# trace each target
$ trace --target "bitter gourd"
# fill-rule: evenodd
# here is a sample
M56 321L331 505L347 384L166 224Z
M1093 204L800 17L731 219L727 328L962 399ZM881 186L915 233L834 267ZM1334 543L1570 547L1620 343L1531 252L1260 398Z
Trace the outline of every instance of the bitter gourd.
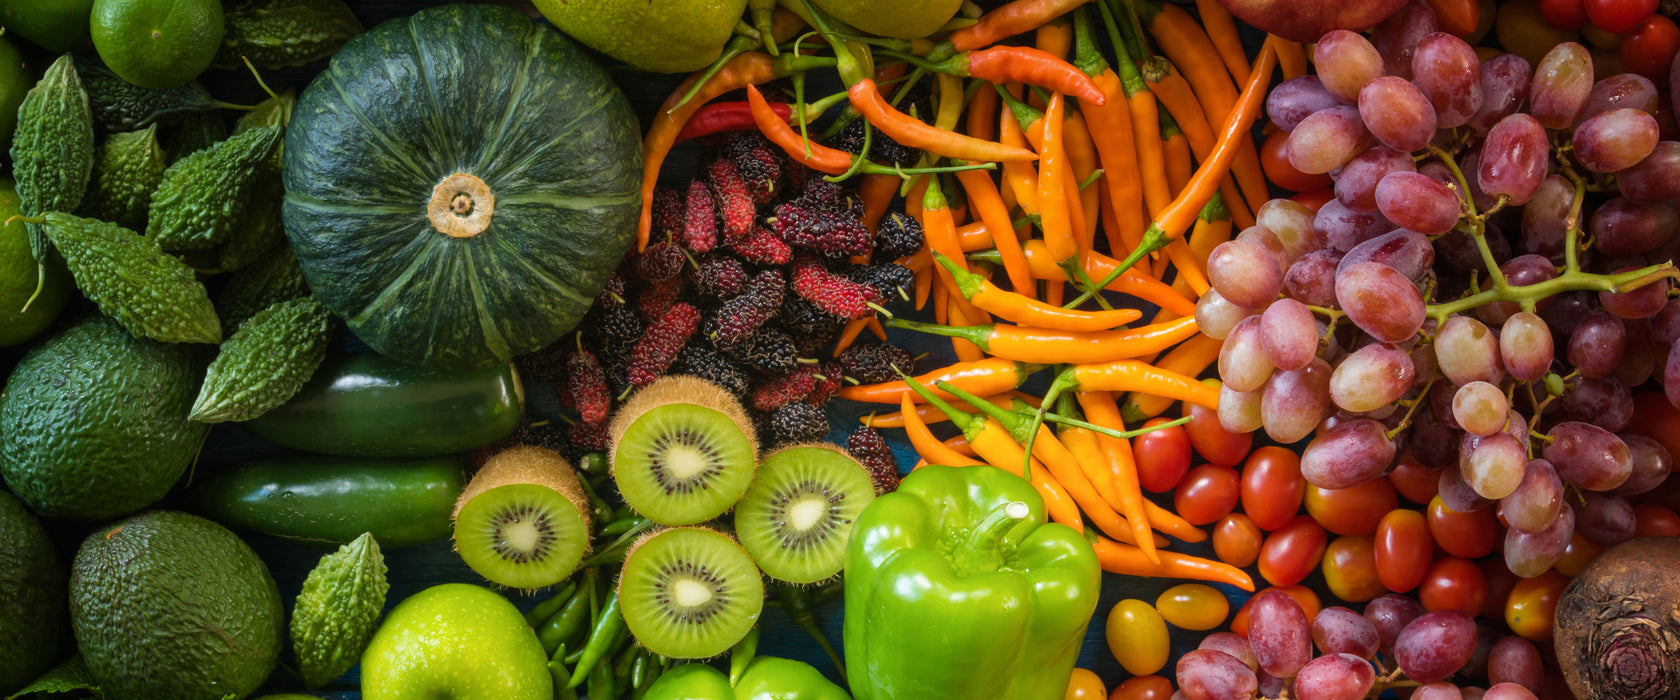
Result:
M134 336L172 343L215 343L221 340L220 322L204 288L191 268L176 258L162 252L156 241L112 223L50 211L41 218L46 235L61 253L77 287L107 315L118 322Z
M95 217L132 229L145 228L151 195L161 181L165 167L165 154L157 139L157 125L153 124L142 130L111 134L100 147L87 199L89 207Z
M223 343L217 356L209 367L207 376L189 416L191 420L208 423L250 420L286 402L308 381L322 361L331 338L332 323L330 314L312 297L307 296L276 304L258 313L242 325Z
M211 112L191 115L176 125L167 141L168 161L171 165L191 155L209 149L229 136L228 126L219 113Z
M268 0L256 2L247 8L225 12L222 45L212 65L218 68L242 67L241 57L248 58L258 68L276 68L303 65L332 56L347 40L363 31L363 27L345 3L340 0Z
M66 54L54 62L39 82L28 92L21 107L10 153L12 160L21 213L29 217L38 217L48 212L73 212L80 203L87 189L94 158L94 142L88 98L70 57ZM42 261L49 244L41 225L31 224L29 228L31 249L38 261Z
M116 75L93 53L79 53L74 58L77 71L87 92L93 122L96 128L106 133L125 132L140 129L155 123L172 123L190 115L233 106L215 99L196 80L168 90L156 90L137 86Z
M318 688L339 677L358 661L374 632L388 592L387 569L378 545L370 533L364 533L355 540L322 558L305 579L291 618L290 632L305 684L308 688Z
M251 129L169 166L152 198L147 235L157 240L164 250L174 252L210 249L224 241L238 222L249 200L257 166L271 157L281 140L282 129L269 126Z
M271 254L262 257L232 275L218 297L216 305L224 328L236 329L258 312L275 304L310 294L309 289L298 262L289 246L280 246Z
M270 158L257 166L249 202L239 223L225 242L217 250L217 270L223 272L237 270L286 241L281 217L284 189L280 166L285 145L283 141ZM260 104L256 110L247 113L238 120L234 130L236 135L253 128L272 126L284 129L289 120L296 101L296 91L286 91Z

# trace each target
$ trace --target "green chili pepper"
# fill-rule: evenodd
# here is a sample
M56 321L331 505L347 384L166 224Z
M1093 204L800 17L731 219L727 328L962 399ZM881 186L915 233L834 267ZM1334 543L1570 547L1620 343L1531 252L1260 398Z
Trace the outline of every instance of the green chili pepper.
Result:
M617 697L612 664L597 664L587 673L587 694L590 699L601 698L610 700ZM576 682L576 675L573 682Z
M588 625L589 617L589 597L592 593L594 579L590 578L586 582L582 591L570 597L559 611L541 624L536 633L545 650L551 653L558 647L568 645L575 647L577 639Z
M756 654L757 645L760 637L760 630L755 625L744 638L735 644L730 653L730 668L728 678L731 685L738 684L740 680Z
M530 626L537 627L561 609L572 596L576 589L576 582L573 581L549 598L537 604L524 614L525 619Z
M553 681L554 693L554 700L577 700L577 694L569 685L571 675L563 660L566 654L566 644L561 644L551 656L548 666Z
M589 638L578 659L574 669L570 687L578 687L586 677L593 683L594 671L603 659L609 655L626 632L625 624L619 609L619 597L615 589L609 597L591 631ZM590 697L612 697L610 696L597 696L591 691ZM609 665L608 669L609 683L611 670Z

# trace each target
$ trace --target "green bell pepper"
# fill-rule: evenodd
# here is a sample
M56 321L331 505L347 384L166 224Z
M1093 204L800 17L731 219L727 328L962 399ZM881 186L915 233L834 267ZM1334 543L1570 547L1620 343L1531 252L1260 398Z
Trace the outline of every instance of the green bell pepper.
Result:
M736 685L732 686L724 673L708 665L696 663L682 665L665 672L648 690L642 700L852 700L848 694L806 663L774 657L759 657L752 660Z
M844 570L845 600L844 644L849 683L857 700L916 700L994 698L1017 700L1060 700L1064 695L1087 626L1097 605L1101 571L1094 550L1079 532L1059 524L1047 524L1043 502L1029 482L997 468L928 466L913 471L894 492L879 497L859 517L850 536Z

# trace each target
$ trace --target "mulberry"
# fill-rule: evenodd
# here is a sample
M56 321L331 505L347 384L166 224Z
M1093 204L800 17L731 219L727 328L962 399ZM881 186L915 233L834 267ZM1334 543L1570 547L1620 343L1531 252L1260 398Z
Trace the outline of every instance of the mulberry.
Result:
M832 336L844 327L846 320L830 313L801 297L794 296L785 300L778 313L778 320L790 333L801 336Z
M660 282L671 279L681 273L685 260L685 254L673 240L668 239L648 246L636 259L636 268L638 276L647 281Z
M882 299L873 289L828 271L816 257L804 256L792 262L793 287L796 293L824 310L847 319L859 318L872 312L872 304Z
M763 327L738 345L728 348L727 353L753 369L770 374L784 372L794 369L799 363L793 341L786 333L772 327Z
M818 366L811 364L800 364L793 370L777 376L755 388L752 393L752 406L758 411L773 411L789 403L805 400L817 386Z
M684 345L697 329L699 324L699 312L692 306L684 302L677 302L670 305L656 322L652 323L632 351L626 377L633 386L645 386L664 374Z
M796 201L781 204L776 207L771 223L777 235L791 245L817 252L827 257L836 258L869 254L874 239L861 221L851 214L809 208Z
M578 411L583 422L598 425L604 424L610 410L610 397L603 368L593 354L581 348L571 354L567 362L566 392L573 408Z
M654 232L670 237L680 237L686 229L686 206L683 195L671 187L659 186L654 192L652 208Z
M905 147L876 129L869 136L870 146L868 158L874 161L906 167L914 166L921 154L921 150ZM855 154L862 153L864 144L864 119L854 119L825 143L827 146ZM923 109L922 114L929 113Z
M595 425L583 422L573 423L568 433L568 438L573 448L582 452L602 452L609 449L611 438L605 425Z
M609 306L597 304L587 313L581 326L595 330L600 347L605 348L617 346L622 347L635 342L642 335L644 328L643 323L634 311L625 305Z
M720 158L713 161L707 168L708 179L723 223L722 233L726 241L743 237L752 231L757 209L744 179L731 160Z
M643 289L636 301L636 312L644 321L651 323L656 319L663 315L666 310L680 295L686 282L683 277L677 276L659 282L652 286Z
M717 299L727 299L741 293L747 288L750 278L739 258L724 254L713 254L700 259L692 274L694 284L697 292L702 296Z
M861 218L864 212L862 202L848 191L842 188L837 184L822 178L809 179L802 189L801 194L795 201L801 206L809 210L843 215L848 214L854 218Z
M853 281L871 288L884 299L910 299L910 292L915 287L915 275L909 268L895 263L888 262L879 264L855 266L847 272L847 277Z
M845 449L863 465L874 483L877 495L895 491L899 481L899 474L895 460L890 447L880 432L871 427L863 426L853 431L848 437Z
M795 402L784 405L770 414L769 423L773 436L781 442L806 442L822 439L829 431L829 423L825 410L804 402Z
M755 332L774 315L782 302L785 283L781 273L773 269L767 269L755 275L746 291L724 303L707 323L706 334L718 347L730 347L736 345Z
M758 131L747 130L736 133L725 147L724 154L733 162L751 194L754 204L762 207L774 199L783 167L779 151Z
M702 342L690 342L679 354L671 368L671 373L693 375L720 385L738 397L745 397L750 387L750 378L746 370L718 353L709 344Z
M837 360L845 374L861 384L876 384L900 379L899 372L913 376L916 372L915 361L908 351L893 345L881 343L853 344L842 352Z
M784 265L792 258L791 247L767 228L759 226L753 228L749 235L729 243L730 248L748 262L769 265Z
M887 214L877 226L874 243L873 261L878 262L894 261L918 253L924 246L924 231L919 221L902 211L892 211Z
M717 242L717 209L715 199L704 183L697 180L690 183L687 195L682 239L684 247L695 252L704 253L713 249Z
M822 365L816 376L817 382L806 399L807 402L820 406L827 404L841 387L843 383L843 370L836 362L829 362Z

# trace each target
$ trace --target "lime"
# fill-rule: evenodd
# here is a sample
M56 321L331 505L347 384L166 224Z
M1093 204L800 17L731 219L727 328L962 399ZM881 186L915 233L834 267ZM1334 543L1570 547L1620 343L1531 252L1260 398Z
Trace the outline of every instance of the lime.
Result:
M89 18L94 0L0 0L0 26L53 53L61 53L87 45L89 39Z
M32 84L31 76L15 46L3 36L0 36L0 158L8 154L16 125L18 110Z
M593 0L585 3L568 0L533 0L538 9L546 18L570 37L643 71L658 72L689 72L704 68L719 56L745 9L747 0Z
M812 0L817 7L835 18L865 32L896 38L917 39L930 35L952 18L962 4L961 0L923 0L908 2L901 0Z
M46 267L46 280L39 295L26 311L22 310L37 287L37 265L29 244L26 224L20 221L0 225L0 347L17 345L30 339L51 324L67 301L68 275L58 260L51 260ZM20 214L20 200L10 179L0 179L0 222Z
M221 0L94 0L91 21L93 43L100 56L117 75L138 86L160 90L177 87L195 78L209 66L221 44L224 28Z

